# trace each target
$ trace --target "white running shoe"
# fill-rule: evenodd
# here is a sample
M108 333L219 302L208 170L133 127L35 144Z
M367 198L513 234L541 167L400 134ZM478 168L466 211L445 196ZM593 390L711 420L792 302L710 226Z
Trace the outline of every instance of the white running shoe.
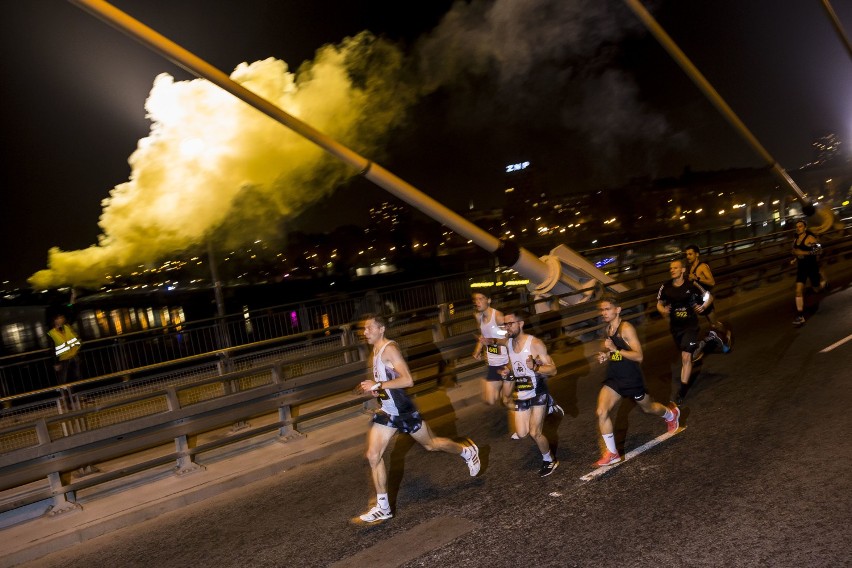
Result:
M362 521L370 523L389 519L393 517L393 514L390 509L386 510L377 505L359 517Z
M470 474L473 478L480 472L481 465L478 448L472 440L468 438L466 449L469 450L469 457L465 458L465 461L469 468Z

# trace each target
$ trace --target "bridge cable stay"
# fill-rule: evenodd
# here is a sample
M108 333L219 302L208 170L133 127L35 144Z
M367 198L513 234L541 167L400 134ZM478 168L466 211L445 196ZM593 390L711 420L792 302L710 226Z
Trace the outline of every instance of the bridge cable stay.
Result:
M852 59L852 44L845 32L841 23L831 5L829 0L820 0L832 24L840 39Z
M564 270L554 270L554 263L537 257L532 253L510 241L499 239L438 202L376 163L362 156L231 79L228 75L162 35L103 0L68 0L70 2L141 43L195 76L206 79L317 145L330 154L356 169L361 175L405 202L496 256L501 265L510 267L532 282L530 286L537 295L563 295L578 291L579 287L598 279L605 286L615 281L583 258L576 254L576 265L564 266ZM585 277L585 283L573 277L578 272ZM585 300L592 296L585 293Z
M709 100L770 167L775 175L802 200L804 214L810 217L818 213L819 223L811 225L814 232L823 232L831 228L835 222L831 210L822 206L818 212L812 202L783 168L762 145L708 81L649 12L645 9L640 0L625 0L626 4L645 25L663 47L675 60Z

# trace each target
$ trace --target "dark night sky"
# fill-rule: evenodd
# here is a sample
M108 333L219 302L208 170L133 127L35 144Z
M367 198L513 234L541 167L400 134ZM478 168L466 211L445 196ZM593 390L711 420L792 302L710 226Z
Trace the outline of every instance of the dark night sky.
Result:
M761 160L711 105L623 3L612 0L506 0L455 4L442 0L361 2L329 0L210 2L198 0L120 0L112 3L228 74L240 63L276 57L295 69L325 44L334 44L365 29L399 43L406 58L430 65L418 68L418 80L435 85L414 104L410 120L391 134L377 162L449 207L461 209L472 199L477 207L487 207L490 195L501 197L503 165L530 159L552 194L616 186L634 176L679 175L687 165L696 171L761 165ZM128 158L151 127L143 109L155 76L166 71L180 81L192 78L186 72L72 4L61 0L33 0L5 4L0 29L2 41L2 118L4 141L0 211L0 279L18 283L47 265L47 249L78 250L97 244L102 201L131 174ZM852 62L818 0L693 0L658 0L644 4L781 166L791 170L812 159L812 138L827 130L841 134L848 154L852 139ZM362 221L366 206L382 198L383 191L360 179L292 218L291 227L320 232L341 223ZM852 2L832 3L848 34L852 33Z

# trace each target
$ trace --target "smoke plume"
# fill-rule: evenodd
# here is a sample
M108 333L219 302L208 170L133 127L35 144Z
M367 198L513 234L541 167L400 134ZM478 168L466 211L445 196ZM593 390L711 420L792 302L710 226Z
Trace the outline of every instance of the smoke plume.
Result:
M103 202L98 243L80 251L49 250L48 268L30 277L30 284L39 288L66 285L98 286L116 272L154 266L172 254L211 239L231 245L266 237L309 205L330 193L338 184L356 172L328 156L322 149L206 80L175 81L169 74L158 75L146 103L147 116L152 122L150 131L130 157L131 179L113 188ZM320 48L315 59L291 74L286 63L273 58L237 66L230 78L358 152L371 152L380 147L381 137L403 117L411 99L399 83L401 59L398 49L364 32L337 45Z
M575 160L603 181L618 169L621 155L635 155L644 142L664 138L669 127L663 118L644 107L630 75L618 69L619 42L639 31L639 25L621 4L608 0L479 0L456 3L436 28L416 42L409 54L367 32L319 50L315 59L292 73L284 61L274 59L240 64L231 75L234 80L359 153L376 160L388 134L403 125L407 112L419 101L441 92L450 115L436 122L489 132L489 136L517 136L512 128L555 130L563 161ZM113 188L103 203L98 243L80 251L49 250L48 267L29 278L32 286L99 285L117 271L155 266L176 252L212 239L232 245L264 238L356 173L296 134L205 80L176 81L166 73L156 78L145 107L152 127L130 158L130 180Z

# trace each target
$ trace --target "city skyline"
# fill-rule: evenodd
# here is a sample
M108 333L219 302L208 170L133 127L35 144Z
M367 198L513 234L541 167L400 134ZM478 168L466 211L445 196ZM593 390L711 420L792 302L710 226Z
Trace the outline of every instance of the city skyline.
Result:
M783 230L783 220L802 214L802 204L794 195L782 190L767 167L715 172L692 172L680 178L634 181L646 197L637 197L620 188L553 196L528 188L506 192L507 200L502 208L465 211L468 220L489 233L514 242L537 255L546 254L562 244L579 251L610 250L614 243L642 241L664 235L730 230L752 224L756 227L771 225ZM107 274L102 285L76 287L83 296L99 292L170 292L177 289L207 289L211 284L212 262L222 284L237 286L309 279L339 280L340 288L367 275L401 271L409 273L454 271L460 266L494 267L494 259L468 240L396 201L384 201L371 209L366 225L347 224L325 234L307 234L297 231L280 239L260 240L217 254L200 247L146 264ZM840 190L852 186L852 163L819 166L792 172L795 182L817 201L819 207L848 211L852 189ZM811 226L819 233L831 227L819 228L815 220ZM833 223L838 217L819 217Z
M703 97L622 4L524 2L483 4L413 3L410 18L389 2L365 11L333 2L289 12L261 1L195 11L197 2L156 4L127 1L114 4L229 73L237 64L275 56L289 62L291 71L324 45L336 44L364 29L403 43L402 54L420 63L420 84L433 82L408 109L411 114L428 118L388 124L389 133L373 142L378 162L451 208L462 210L469 201L484 205L500 187L503 166L526 159L539 166L550 192L561 193L616 186L632 177L677 175L688 167L694 171L761 166L760 160ZM32 91L28 104L12 86L4 86L16 103L6 105L8 132L17 143L6 159L4 187L20 189L3 197L3 240L16 245L3 252L0 279L25 276L46 265L47 247L81 251L99 242L98 216L109 218L101 204L113 188L127 181L127 158L149 129L142 107L154 77L162 71L173 75L177 87L190 79L184 72L64 1L16 8L17 13L3 25L10 31L3 61L7 74L20 76L23 64L38 68L50 87ZM688 8L668 1L648 7L782 165L792 170L812 159L811 141L824 131L835 131L848 141L851 64L819 6L761 10L759 5L699 2ZM341 186L295 212L269 214L267 222L284 222L288 228L329 229L364 212L359 207L382 200L382 190L359 178L352 181L336 177ZM51 155L54 167L41 165L40 153ZM548 27L541 16L545 12L559 27ZM557 104L545 91L554 91L565 99ZM455 43L461 38L477 38L471 46ZM439 69L423 66L430 61L441 61ZM841 22L851 18L838 5Z

